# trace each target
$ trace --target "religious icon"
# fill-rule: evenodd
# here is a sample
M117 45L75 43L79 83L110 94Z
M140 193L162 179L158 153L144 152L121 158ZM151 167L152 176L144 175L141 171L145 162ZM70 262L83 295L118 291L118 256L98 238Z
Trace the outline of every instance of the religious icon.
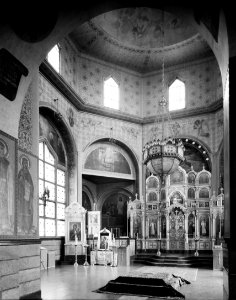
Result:
M26 155L22 155L20 160L21 166L21 168L18 174L18 208L17 215L19 231L21 233L31 233L33 225L33 218L34 208L33 204L34 200L34 186L30 171L30 161Z
M69 240L71 241L75 241L77 236L78 241L81 241L81 222L70 222L69 225Z
M155 220L150 220L149 229L149 236L152 237L156 237L157 231L157 227L156 222L153 221Z
M208 236L208 223L207 219L203 217L202 219L201 217L200 226L200 235L204 237L204 236Z

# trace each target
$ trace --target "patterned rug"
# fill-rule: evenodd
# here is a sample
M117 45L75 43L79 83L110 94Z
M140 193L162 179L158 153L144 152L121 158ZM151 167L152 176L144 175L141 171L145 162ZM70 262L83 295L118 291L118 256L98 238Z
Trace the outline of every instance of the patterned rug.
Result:
M160 299L179 300L185 299L185 296L178 291L177 290L184 284L190 284L189 281L179 276L169 273L142 273L135 271L131 272L127 275L120 276L113 280L111 280L104 286L99 289L94 291L98 293L105 293L121 295L133 295L145 297L159 297Z

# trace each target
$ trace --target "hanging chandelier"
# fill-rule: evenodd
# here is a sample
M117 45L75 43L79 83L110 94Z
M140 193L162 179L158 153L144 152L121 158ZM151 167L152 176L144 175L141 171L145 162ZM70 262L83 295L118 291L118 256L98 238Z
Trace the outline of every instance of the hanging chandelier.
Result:
M165 87L165 68L164 45L164 11L162 11L162 90L161 97L159 101L159 110L161 118L157 114L156 123L158 129L158 122L161 127L161 138L158 138L156 133L153 138L144 145L143 150L143 162L147 167L147 168L152 174L159 175L163 184L164 184L166 176L172 173L177 169L181 162L185 160L184 155L184 146L181 139L175 137L175 134L170 135L170 131L173 130L170 123L171 118L167 104L167 101L164 95Z

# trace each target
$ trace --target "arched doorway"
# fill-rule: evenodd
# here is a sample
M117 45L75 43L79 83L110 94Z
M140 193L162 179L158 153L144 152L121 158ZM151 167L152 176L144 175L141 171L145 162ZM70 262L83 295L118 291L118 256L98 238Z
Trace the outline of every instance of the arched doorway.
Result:
M105 227L111 231L114 235L114 237L127 236L128 234L128 230L127 209L127 203L129 199L128 195L121 192L116 192L111 194L105 199L105 200L102 206L102 227Z

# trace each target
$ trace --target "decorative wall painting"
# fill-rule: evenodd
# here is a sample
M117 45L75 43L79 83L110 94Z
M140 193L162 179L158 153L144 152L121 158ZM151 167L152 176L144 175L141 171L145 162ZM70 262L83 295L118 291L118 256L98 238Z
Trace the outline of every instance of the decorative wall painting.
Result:
M38 235L38 158L31 154L21 150L18 150L18 169L17 180L18 184L17 195L17 235L21 235L23 237L34 237Z
M0 235L2 238L6 238L15 236L15 204L16 182L16 175L17 169L16 162L17 158L16 143L16 139L5 133L0 130Z

